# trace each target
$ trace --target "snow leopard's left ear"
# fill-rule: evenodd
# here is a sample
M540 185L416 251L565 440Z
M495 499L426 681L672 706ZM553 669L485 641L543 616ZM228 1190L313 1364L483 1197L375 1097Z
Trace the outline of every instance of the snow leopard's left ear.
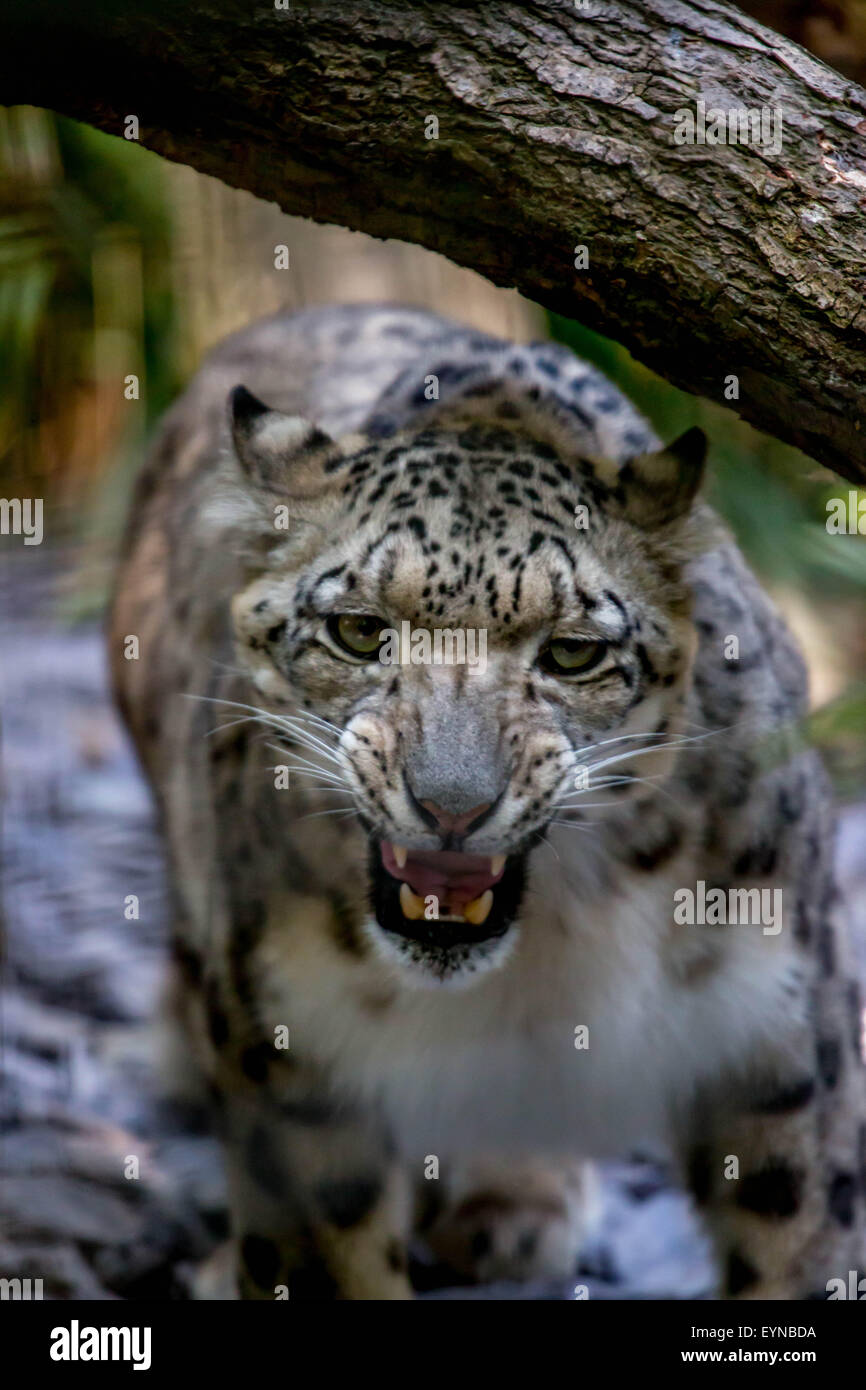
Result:
M313 495L327 487L326 463L343 456L343 452L330 436L302 417L288 415L268 407L241 384L229 394L229 420L237 458L248 481L256 487L269 492L299 496Z
M701 429L694 426L667 447L654 453L637 456L627 461L619 471L617 480L625 495L625 515L636 525L648 529L677 520L689 511L702 482L707 448L706 437Z

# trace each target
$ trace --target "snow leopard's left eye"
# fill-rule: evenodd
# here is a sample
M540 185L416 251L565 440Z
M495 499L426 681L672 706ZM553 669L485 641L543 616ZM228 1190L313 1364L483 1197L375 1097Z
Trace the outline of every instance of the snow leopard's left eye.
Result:
M353 655L370 659L377 657L383 638L382 634L386 625L381 618L370 615L346 614L333 614L327 620L328 631L337 645Z
M593 641L577 639L555 639L549 642L539 655L538 661L543 670L558 676L574 676L583 674L597 667L607 651L607 644L602 641Z

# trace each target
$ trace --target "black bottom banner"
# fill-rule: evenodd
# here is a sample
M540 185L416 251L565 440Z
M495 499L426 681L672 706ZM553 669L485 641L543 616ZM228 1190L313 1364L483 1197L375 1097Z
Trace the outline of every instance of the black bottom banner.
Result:
M7 1299L0 1310L5 1362L18 1368L17 1386L31 1369L52 1382L99 1378L100 1371L162 1378L177 1371L214 1376L332 1376L341 1365L355 1373L398 1374L423 1381L436 1372L465 1375L474 1360L489 1373L500 1368L516 1372L515 1355L533 1356L535 1380L556 1353L567 1356L575 1379L582 1378L582 1369L649 1373L709 1366L811 1367L826 1376L856 1367L866 1341L866 1309L821 1304L609 1301L545 1304L469 1300L443 1303L423 1300L396 1308L373 1304L275 1303L74 1303L30 1301Z

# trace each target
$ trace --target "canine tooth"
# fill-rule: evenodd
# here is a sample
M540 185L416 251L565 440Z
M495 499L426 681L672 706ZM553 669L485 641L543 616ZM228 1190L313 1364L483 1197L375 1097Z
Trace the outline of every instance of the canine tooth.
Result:
M492 890L488 889L477 898L465 904L463 910L464 918L474 925L482 925L488 916L494 901L494 896Z
M506 862L506 855L500 854L491 857L490 864L490 869L492 874L497 875L503 870Z
M425 905L424 899L415 894L407 883L403 882L400 888L400 903L404 916L411 920L418 920L424 916Z
M403 868L407 861L408 852L406 847L394 844L392 845L394 857L398 867Z

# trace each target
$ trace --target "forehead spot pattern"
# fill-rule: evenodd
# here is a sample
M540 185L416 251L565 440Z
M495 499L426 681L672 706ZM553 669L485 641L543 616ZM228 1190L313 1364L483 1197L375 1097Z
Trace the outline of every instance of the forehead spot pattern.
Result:
M375 443L343 462L339 496L345 510L350 556L304 583L306 597L314 601L327 579L355 590L357 601L425 623L444 618L449 625L490 623L517 632L537 619L549 625L565 613L589 615L621 642L641 625L624 600L606 586L605 547L597 548L574 528L575 505L588 502L604 533L610 519L604 507L616 493L597 477L592 462L578 458L567 465L549 445L501 425L485 423L467 426L455 434L428 428L403 439ZM643 647L633 660L638 685L660 680ZM395 600L390 609L381 607L390 596Z

